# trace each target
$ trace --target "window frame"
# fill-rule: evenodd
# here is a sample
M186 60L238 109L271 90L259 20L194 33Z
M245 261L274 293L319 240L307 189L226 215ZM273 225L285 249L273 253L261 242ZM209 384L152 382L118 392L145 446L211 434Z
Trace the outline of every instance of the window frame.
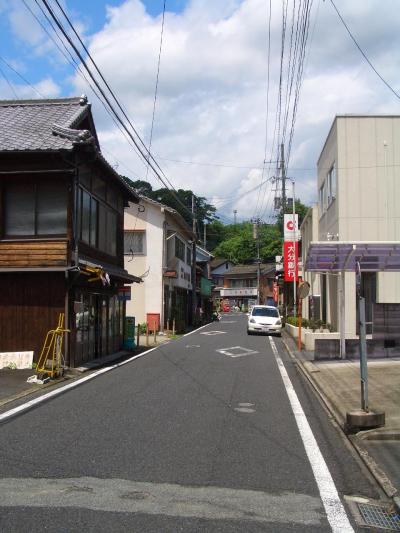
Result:
M337 190L337 179L336 172L335 163L333 163L327 174L328 194L328 207L336 198Z
M3 204L1 226L1 238L10 240L29 239L46 239L66 237L68 233L68 191L66 181L62 180L53 182L45 179L35 180L20 180L19 182L11 181L6 181L1 188L1 193ZM31 186L33 194L33 225L31 233L7 233L7 227L6 214L9 207L9 202L6 203L7 189L11 189L14 185L21 186ZM60 191L63 191L65 195L64 212L64 231L57 233L52 232L48 233L39 231L39 219L41 212L39 206L40 188L45 186L46 182L52 185L56 183L60 185Z
M124 256L130 255L139 256L143 256L147 255L146 244L146 230L124 230ZM132 249L128 251L126 251L126 245L125 238L127 234L134 235L141 235L142 239L142 251L136 251Z
M180 259L181 261L185 262L186 251L186 247L184 242L177 236L175 236L175 243L174 241L175 247L174 254L176 258ZM177 243L179 243L180 249L182 251L181 255L178 255L178 248Z

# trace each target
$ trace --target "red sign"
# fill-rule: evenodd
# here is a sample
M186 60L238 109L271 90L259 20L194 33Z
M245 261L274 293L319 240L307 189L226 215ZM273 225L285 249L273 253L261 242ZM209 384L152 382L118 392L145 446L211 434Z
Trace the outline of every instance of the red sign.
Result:
M293 243L289 241L284 241L284 281L298 281L298 242Z
M278 283L275 281L273 285L273 298L276 304L278 302L279 298L279 290Z
M123 286L118 288L118 300L123 301L130 301L131 299L131 286Z

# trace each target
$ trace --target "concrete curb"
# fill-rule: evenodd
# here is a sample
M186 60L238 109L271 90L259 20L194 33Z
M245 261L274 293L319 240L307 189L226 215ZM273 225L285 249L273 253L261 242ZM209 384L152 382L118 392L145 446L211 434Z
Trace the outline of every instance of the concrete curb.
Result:
M388 498L392 499L394 505L399 509L400 497L397 489L393 484L385 472L379 467L375 461L369 454L367 450L361 445L362 439L359 434L353 435L346 434L344 430L344 418L334 404L326 396L312 376L312 368L316 366L309 362L304 362L297 358L284 338L282 336L282 341L290 357L294 361L301 372L311 385L340 429L343 435L351 445Z

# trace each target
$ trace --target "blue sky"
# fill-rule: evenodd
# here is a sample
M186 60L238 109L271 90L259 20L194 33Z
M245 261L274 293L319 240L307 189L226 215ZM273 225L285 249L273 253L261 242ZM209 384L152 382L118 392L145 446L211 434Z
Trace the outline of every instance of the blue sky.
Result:
M28 18L28 25L39 26L22 0L0 0L0 67L0 77L12 84L20 85L24 83L23 79L7 65L5 61L30 83L34 85L50 73L60 86L63 95L68 95L73 89L69 82L69 78L75 70L65 61L61 62L55 62L51 54L38 54L37 49L33 48L31 42L21 39L21 35L15 32L13 28L13 22L16 16L13 12L25 13ZM69 16L74 22L79 21L83 24L86 37L97 33L103 28L107 21L107 7L117 7L124 3L120 0L109 0L105 2L101 0L68 0L64 5ZM163 0L151 0L143 2L148 13L155 18L163 12ZM186 0L167 0L167 11L175 13L181 13L186 4ZM26 4L44 21L43 17L32 0L26 0ZM14 94L10 94L11 99Z
M272 0L270 63L267 59L268 17L268 0L166 0L167 7L152 144L152 151L175 188L193 189L195 193L208 198L228 221L236 208L239 220L259 216L268 222L273 216L274 191L272 182L267 180L277 171L273 164L263 169L263 162L277 159L278 133L285 125L277 128L282 30L282 6L287 5L288 16L284 60L284 102L289 59L290 31L294 0ZM287 173L296 180L296 193L307 205L317 200L316 163L335 115L351 113L364 114L399 113L399 101L370 68L350 38L329 1L313 0L302 82ZM147 145L150 137L161 26L162 0L62 0L75 26ZM146 167L116 127L86 83L66 61L26 8L25 1L50 31L34 0L0 0L0 99L55 97L85 94L89 97L102 150L109 161L132 179L146 179L156 188L161 186L156 177L146 173ZM334 0L360 45L381 75L400 93L398 66L400 62L400 13L397 0L385 0L385 10L380 0ZM7 62L24 77L25 82L2 61ZM268 64L270 83L267 87ZM56 0L48 0L53 7Z

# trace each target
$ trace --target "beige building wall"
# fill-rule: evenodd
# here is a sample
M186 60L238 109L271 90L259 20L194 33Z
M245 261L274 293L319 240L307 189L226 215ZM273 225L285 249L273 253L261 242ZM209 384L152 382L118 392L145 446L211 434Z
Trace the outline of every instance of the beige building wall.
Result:
M314 204L308 211L300 227L301 235L302 257L302 266L303 264L302 278L310 284L310 296L319 296L320 298L321 293L320 274L312 272L307 272L303 269L306 263L307 252L310 242L318 240L318 205ZM310 318L311 314L310 303L310 297L306 297L302 303L302 316L305 318Z
M126 312L127 316L135 316L137 323L145 323L146 319L147 313L157 313L162 314L163 295L162 290L163 286L162 279L163 228L164 214L159 206L152 205L142 199L140 203L146 207L143 213L138 212L138 206L132 203L125 211L125 216L124 229L127 230L145 231L145 253L142 255L125 256L125 267L128 272L136 276L141 276L146 273L141 284L135 285L132 291L132 300L126 304Z
M318 187L319 199L318 240L363 241L400 241L400 116L337 116L332 126L318 162ZM400 273L380 273L377 277L377 303L400 303ZM346 334L356 334L356 305L355 274L345 273L345 284ZM337 278L329 280L328 287L329 308L327 320L336 325L339 319L339 284ZM335 168L335 191L327 192L330 170Z

